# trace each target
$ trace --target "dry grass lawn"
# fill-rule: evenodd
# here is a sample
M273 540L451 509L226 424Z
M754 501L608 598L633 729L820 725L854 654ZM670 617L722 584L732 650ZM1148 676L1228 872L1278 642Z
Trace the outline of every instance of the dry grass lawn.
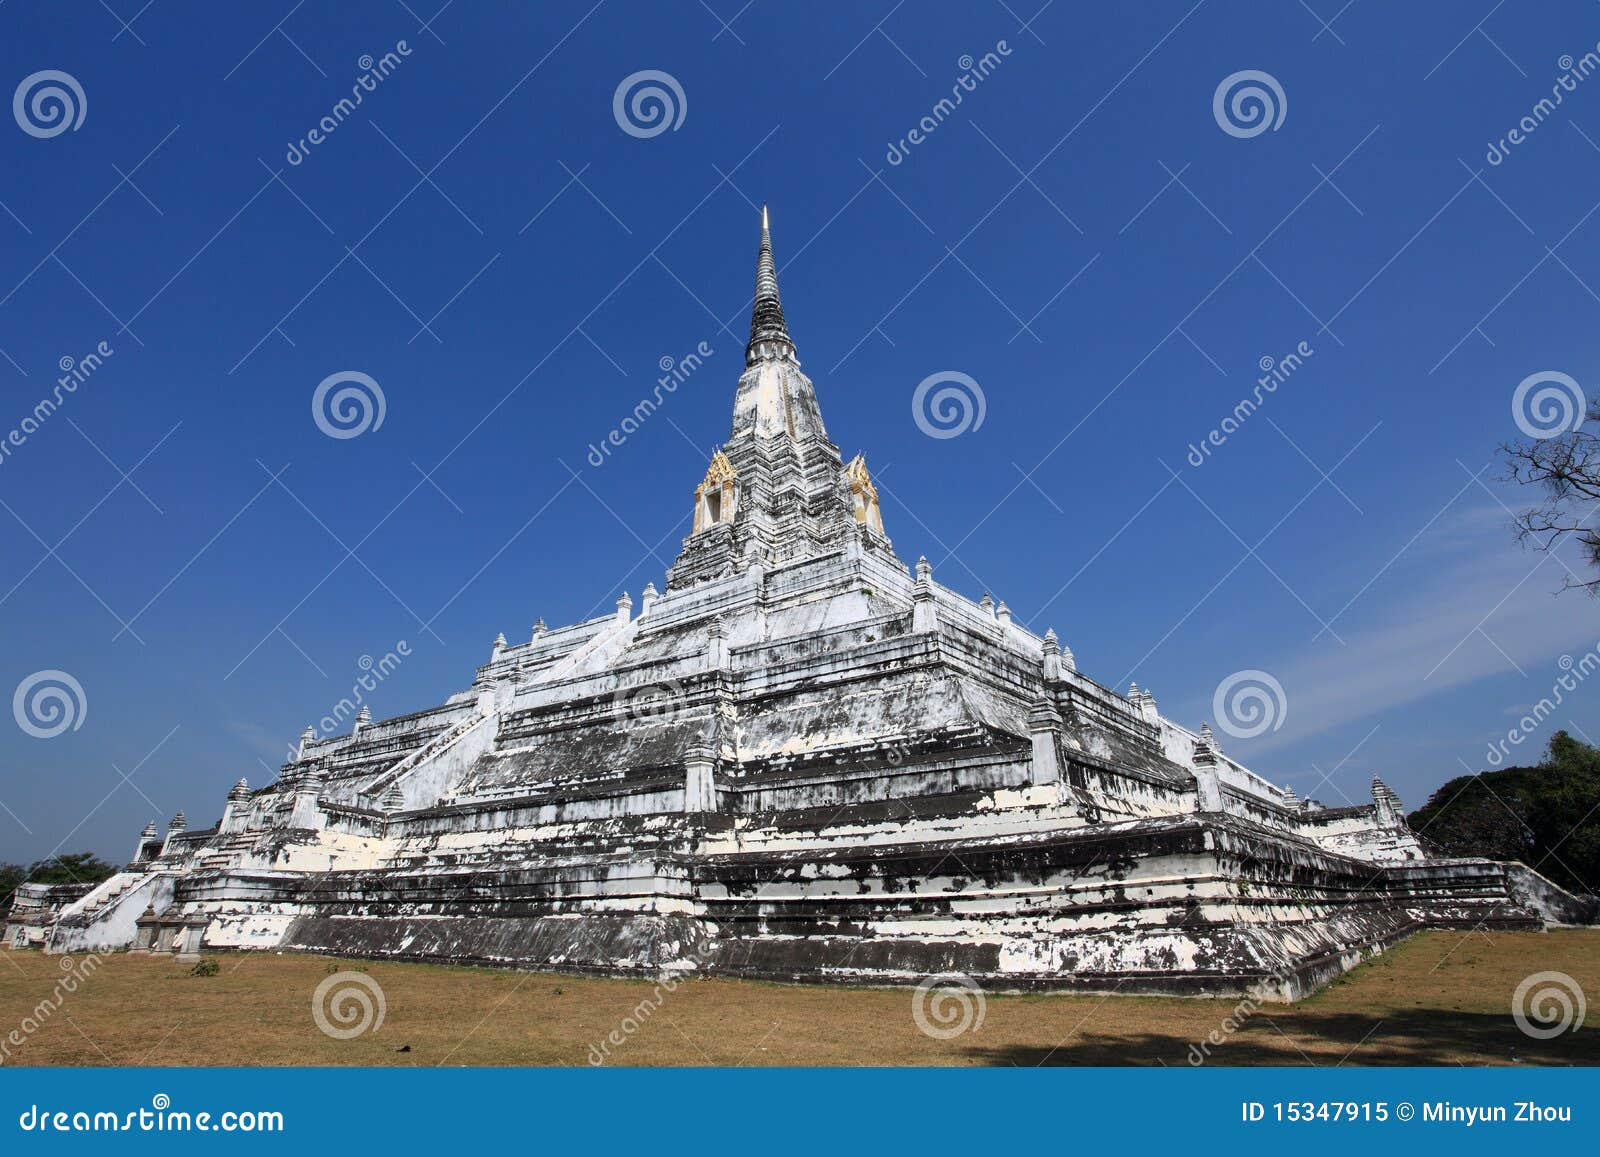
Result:
M655 1005L658 988L649 982L271 954L216 954L217 975L193 976L192 964L148 956L113 955L18 1047L4 1041L51 993L62 974L58 957L0 949L0 1048L10 1047L9 1065L585 1065L613 1030L624 1043L608 1045L605 1063L636 1065L890 1065L1187 1064L1191 1049L1237 1008L1234 1000L1044 995L988 996L981 1024L948 1040L933 1039L916 1027L912 991L781 985L714 979L683 982L627 1032L641 1004ZM1510 1016L1511 993L1528 974L1548 970L1564 971L1600 1004L1600 930L1559 930L1548 933L1429 933L1417 936L1298 1006L1262 1005L1211 1056L1219 1064L1600 1064L1600 1008L1590 1009L1584 1029L1544 1042L1523 1035ZM312 1020L312 992L340 969L360 969L382 989L386 1010L380 1027L349 1040L331 1039Z

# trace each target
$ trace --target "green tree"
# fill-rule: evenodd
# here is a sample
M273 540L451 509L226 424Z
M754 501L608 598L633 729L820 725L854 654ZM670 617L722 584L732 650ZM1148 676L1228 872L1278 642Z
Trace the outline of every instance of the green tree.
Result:
M27 869L22 865L7 863L0 863L0 916L9 911L16 888L26 879Z
M118 870L115 866L101 860L92 853L81 853L56 856L33 863L27 870L26 882L52 885L61 884L96 884L108 878Z
M1412 829L1450 855L1520 860L1567 889L1580 893L1595 893L1600 886L1600 750L1559 730L1552 738L1546 758L1534 767L1515 767L1465 776L1447 782L1408 818Z

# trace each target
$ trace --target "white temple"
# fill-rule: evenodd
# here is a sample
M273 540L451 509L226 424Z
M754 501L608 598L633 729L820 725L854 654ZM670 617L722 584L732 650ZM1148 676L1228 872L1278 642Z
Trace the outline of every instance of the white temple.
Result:
M987 987L1300 995L1422 926L1529 928L1582 916L1585 907L1522 865L1436 857L1408 830L1398 798L1375 779L1371 805L1328 809L1276 786L1229 758L1206 726L1196 731L1162 716L1148 690L1121 694L1084 675L1055 634L1033 635L987 595L977 602L937 582L925 560L908 569L890 542L866 460L845 462L829 434L785 320L764 219L746 364L734 394L732 432L693 491L694 527L661 589L619 598L615 614L496 643L468 684L434 708L386 720L358 719L349 735L304 738L273 784L253 791L240 779L211 828L146 826L125 871L28 928L52 949L278 949L621 974L705 973L789 980L894 983L959 972Z

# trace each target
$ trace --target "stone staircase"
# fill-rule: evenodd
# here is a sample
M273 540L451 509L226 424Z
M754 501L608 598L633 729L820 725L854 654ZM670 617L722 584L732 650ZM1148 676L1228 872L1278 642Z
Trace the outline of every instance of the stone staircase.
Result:
M360 794L365 805L385 811L384 796L407 775L448 752L482 727L496 720L497 716L491 706L481 703L479 713L455 724L387 770L363 787Z
M532 681L536 683L555 684L579 674L588 669L591 660L604 659L615 654L634 639L642 620L634 619L600 631Z
M196 862L195 867L199 870L225 870L236 865L242 853L247 851L254 844L254 835L250 833L240 833L232 835L220 837L209 843Z
M47 951L60 952L121 948L133 943L137 919L151 906L161 911L170 903L176 876L170 869L141 872L122 872L110 878L83 898L62 911L47 940Z
M77 901L62 910L61 918L80 918L90 924L102 913L113 906L144 877L139 873L119 872L103 882Z

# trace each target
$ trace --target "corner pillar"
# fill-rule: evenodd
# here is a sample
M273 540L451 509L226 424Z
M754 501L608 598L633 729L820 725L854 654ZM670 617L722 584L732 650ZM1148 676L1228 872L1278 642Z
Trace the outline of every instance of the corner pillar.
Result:
M1060 784L1064 778L1060 750L1060 741L1063 731L1063 718L1050 700L1041 698L1033 706L1028 715L1028 723L1032 745L1032 782L1036 785Z
M714 772L716 761L715 753L709 745L697 744L684 753L685 775L684 813L711 813L717 810Z
M932 579L932 569L925 556L918 559L916 566L916 577L913 589L913 632L919 634L937 633L938 621L935 595Z
M1225 811L1219 772L1220 752L1208 725L1203 725L1199 738L1196 743L1191 767L1196 779L1197 811L1219 813Z
M324 825L324 817L318 805L321 791L324 782L323 777L314 769L302 776L297 783L292 807L291 826L297 828L320 830Z
M719 616L710 623L708 630L707 663L709 670L730 670L731 660L728 644L726 622Z

